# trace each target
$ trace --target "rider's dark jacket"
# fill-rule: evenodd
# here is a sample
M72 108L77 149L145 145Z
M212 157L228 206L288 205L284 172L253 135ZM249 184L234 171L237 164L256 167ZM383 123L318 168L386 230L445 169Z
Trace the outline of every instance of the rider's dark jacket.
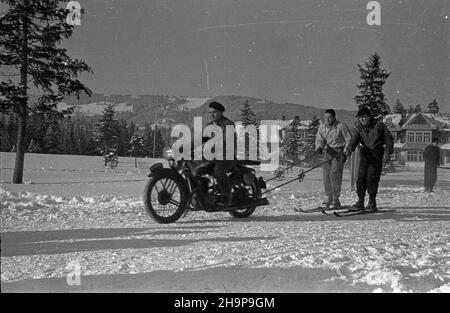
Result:
M227 142L231 140L235 143L229 147L233 146L233 160L235 159L236 153L236 144L237 140L236 136L235 125L231 120L226 117L222 115L222 117L217 121L212 121L207 124L207 126L213 125L217 125L218 126L222 129L223 143L223 160L227 159L228 160L226 152ZM231 135L234 137L227 136L227 134L226 130L227 126L233 126L233 132Z

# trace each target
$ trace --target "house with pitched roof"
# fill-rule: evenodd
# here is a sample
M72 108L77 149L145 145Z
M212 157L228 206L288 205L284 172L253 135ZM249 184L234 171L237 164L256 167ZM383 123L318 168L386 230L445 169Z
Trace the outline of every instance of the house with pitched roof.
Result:
M389 129L393 135L395 140L394 149L398 159L403 159L407 162L423 162L423 153L426 146L430 145L433 137L439 138L439 145L441 149L441 164L444 166L450 165L450 115L441 113L436 114L422 113L415 113L406 118L406 122L401 126L398 119L395 114L387 116L384 120Z

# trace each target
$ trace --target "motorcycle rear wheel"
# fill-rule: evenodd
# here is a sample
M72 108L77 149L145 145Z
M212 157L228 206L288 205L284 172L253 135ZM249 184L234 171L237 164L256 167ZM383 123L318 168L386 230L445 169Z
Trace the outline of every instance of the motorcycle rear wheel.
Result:
M182 216L187 207L188 193L186 185L181 176L172 173L164 172L159 172L150 178L145 187L144 192L144 203L146 211L154 221L163 224L174 223Z
M229 213L232 217L239 218L246 218L253 214L256 208L256 206L252 206L244 209L238 209L229 211ZM261 189L255 180L251 186L246 186L248 191L251 192L251 197L252 195L253 200L259 200L261 197Z

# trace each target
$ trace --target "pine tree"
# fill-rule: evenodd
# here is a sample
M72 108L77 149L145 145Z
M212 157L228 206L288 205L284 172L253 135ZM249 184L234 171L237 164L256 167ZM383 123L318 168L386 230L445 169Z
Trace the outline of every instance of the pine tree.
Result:
M15 116L13 115L0 114L1 118L0 123L0 151L4 151L7 152L11 151L14 147L15 138L16 136L17 126L15 120Z
M83 71L91 72L89 66L83 61L71 58L66 53L66 49L59 47L63 39L68 39L72 34L74 26L67 23L66 19L69 12L65 5L67 1L53 0L25 0L21 1L11 0L1 0L6 4L7 10L0 20L0 64L8 67L12 71L7 74L8 78L0 82L0 93L3 97L0 101L0 111L4 112L8 109L12 108L11 114L15 114L17 119L16 156L13 183L23 183L23 169L26 146L27 130L27 117L31 107L28 94L28 83L31 78L35 87L42 92L35 110L39 112L56 112L56 105L65 95L85 93L91 94L90 90L81 83L77 78ZM17 75L19 79L11 79Z
M125 120L121 119L118 123L118 155L121 156L127 155L127 152L129 152L130 146L130 142L131 138L134 133L134 130L131 130L128 126Z
M248 100L245 100L243 107L243 108L241 111L241 119L242 123L244 126L253 125L258 126L258 122L257 121L256 116L253 111L250 105L249 104Z
M143 152L144 145L144 141L143 137L137 134L134 134L131 138L130 143L130 147L129 151L133 157L138 157L142 156Z
M370 109L372 113L372 116L378 116L381 114L386 114L390 112L390 109L383 92L383 87L390 75L387 71L381 68L381 57L376 53L370 57L368 62L366 62L364 67L358 64L360 75L362 82L357 86L359 90L359 94L354 97L359 109L366 107Z
M61 130L59 126L58 121L54 119L47 129L43 139L44 147L44 152L47 153L60 153L60 149L59 149L61 134Z
M153 156L153 131L148 123L146 123L144 129L143 137L144 141L143 151L145 156Z
M309 158L312 154L315 154L315 141L316 137L320 124L320 120L315 114L312 118L311 123L309 124L306 138L304 138L302 146L302 151L305 156L305 158Z
M403 104L399 101L401 100L397 99L395 104L394 111L395 114L401 114L403 115L405 110Z
M245 159L249 159L250 149L251 146L255 146L258 147L259 138L258 129L258 124L256 116L253 111L249 103L246 99L243 105L243 109L241 111L240 118L242 122L242 125L245 127L252 125L256 128L256 138L248 133L245 134Z
M75 135L75 128L74 124L71 119L65 119L61 121L60 122L62 135L60 147L61 153L66 154L78 154L78 144L77 139Z
M299 117L297 115L292 123L288 127L286 132L286 136L283 141L283 152L284 152L282 157L285 162L293 163L297 163L299 159L299 155L301 151L302 151L304 147L304 143L301 132L300 127L301 126Z
M162 157L163 153L166 143L163 138L161 128L155 127L153 130L147 123L146 125L143 137L143 151L144 155L151 157L158 158Z
M154 157L157 158L161 158L163 155L164 148L166 144L165 143L162 136L161 129L157 127L155 127L154 135L156 136L154 143Z
M439 113L439 107L437 102L435 98L431 103L429 103L427 107L428 107L428 109L427 113L435 114Z
M103 110L103 115L101 119L96 123L96 140L98 148L107 150L112 149L117 149L119 132L119 123L115 117L116 113L112 104L108 104ZM109 151L104 151L105 154Z
M33 153L41 153L42 151L42 149L39 144L35 139L32 139L30 142L28 149L28 152Z
M417 107L415 107L413 112L416 113L421 113L422 111L421 105L419 104L417 105L415 106Z

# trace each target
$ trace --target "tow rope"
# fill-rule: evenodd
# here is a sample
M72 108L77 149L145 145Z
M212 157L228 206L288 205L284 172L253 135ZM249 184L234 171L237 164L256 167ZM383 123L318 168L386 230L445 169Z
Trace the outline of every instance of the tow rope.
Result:
M262 195L270 192L276 189L291 183L298 180L300 182L302 182L305 176L305 174L327 163L331 161L329 160L327 160L323 162L318 164L315 166L305 171L304 170L300 170L300 171L296 178L293 179L280 185L268 190L264 191L262 194ZM274 178L271 179L266 182L268 182L274 179ZM289 167L292 168L295 164L291 166ZM308 159L304 159L302 162L306 160ZM288 169L287 167L285 170Z

